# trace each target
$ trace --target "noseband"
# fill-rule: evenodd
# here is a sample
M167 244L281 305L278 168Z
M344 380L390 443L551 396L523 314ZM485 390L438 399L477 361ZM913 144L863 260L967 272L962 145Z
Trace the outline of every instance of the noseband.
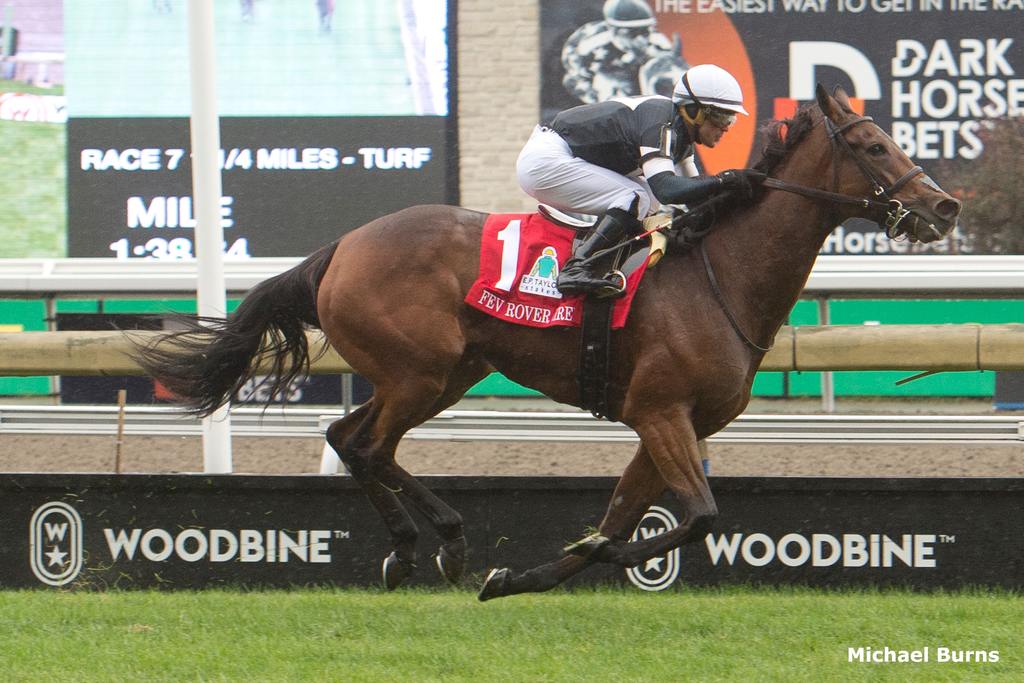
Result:
M838 188L838 151L843 150L855 162L861 172L872 184L874 198L861 198L794 184L774 178L768 178L763 182L764 186L838 204L855 205L865 209L875 209L881 214L887 237L894 239L907 234L900 226L903 220L911 214L894 195L915 177L925 171L919 166L914 166L889 186L885 187L868 164L857 155L842 134L847 130L863 122L874 122L870 116L861 116L837 127L829 118L824 118L825 127L832 147L833 188Z

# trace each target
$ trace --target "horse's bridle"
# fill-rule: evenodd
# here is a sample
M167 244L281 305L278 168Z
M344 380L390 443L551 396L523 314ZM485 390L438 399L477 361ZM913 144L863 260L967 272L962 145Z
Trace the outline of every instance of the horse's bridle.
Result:
M764 186L838 204L856 205L866 209L876 209L882 217L886 235L893 240L908 233L899 226L910 213L894 195L913 179L924 172L920 166L914 166L886 188L867 163L857 155L843 135L845 131L863 122L874 122L871 116L861 116L838 126L824 116L825 129L833 149L832 167L833 171L832 186L838 189L838 151L843 150L856 164L861 172L872 184L874 197L879 199L857 197L795 184L773 178L766 178L763 182ZM933 231L938 232L933 226L928 225Z
M843 150L853 159L862 173L872 183L874 196L879 199L857 197L795 184L769 177L762 182L763 186L837 204L856 205L866 209L876 209L883 216L886 235L893 239L908 234L899 225L910 213L894 195L910 181L925 171L919 166L914 166L886 188L865 161L858 156L842 134L847 130L860 123L874 121L870 116L860 116L837 127L827 116L823 118L833 151L832 160L832 186L838 189L838 151ZM719 285L705 247L703 239L699 245L704 266L714 295L734 330L746 345L761 353L770 351L774 343L763 347L751 339L743 330L727 303ZM934 226L929 224L929 228L938 233Z

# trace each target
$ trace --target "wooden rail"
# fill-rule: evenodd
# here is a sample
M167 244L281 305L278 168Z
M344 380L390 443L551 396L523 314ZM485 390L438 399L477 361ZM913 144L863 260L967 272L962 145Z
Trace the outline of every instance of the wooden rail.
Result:
M1024 370L1024 324L958 324L948 325L813 326L783 327L760 369L766 371L892 370L907 371L937 371ZM132 341L146 343L162 333L147 331L119 332L64 331L0 333L0 376L143 375L143 370L131 359ZM329 350L312 365L312 374L338 374L352 372L351 368L334 350ZM324 343L320 332L309 332L311 348L321 348Z

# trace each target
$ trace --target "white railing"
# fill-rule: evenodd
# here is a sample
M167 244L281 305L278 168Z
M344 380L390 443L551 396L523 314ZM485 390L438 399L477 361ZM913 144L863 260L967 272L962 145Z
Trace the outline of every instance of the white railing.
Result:
M708 441L723 443L953 443L1020 445L1024 440L1024 415L831 415L809 414L742 414ZM597 419L587 413L576 411L533 412L529 411L447 410L408 432L407 439L470 441L540 441L579 442L638 441L637 434L623 424ZM114 406L46 406L0 405L0 434L46 434L113 435L118 431L119 409ZM233 435L241 436L322 438L327 426L345 413L322 408L258 408L234 407L231 414ZM122 430L125 435L168 436L200 436L200 421L171 406L126 406Z
M952 256L916 255L912 256L818 256L804 293L809 296L832 295L860 295L892 298L907 295L952 295L955 299L989 295L1012 296L1024 296L1024 256Z
M1024 416L931 415L901 416L879 415L743 414L708 440L717 443L746 444L803 444L826 443L871 444L979 444L1020 448L1024 440ZM460 441L637 442L637 434L620 423L599 420L584 412L560 411L555 412L452 410L443 412L405 434L408 439ZM201 422L172 407L128 406L122 415L116 406L40 406L0 405L0 434L61 434L126 436L201 436ZM317 408L273 408L268 410L236 407L231 411L232 436L283 437L322 438L328 426L345 413ZM320 474L338 474L342 467L334 450L323 440L321 450Z
M72 258L68 259L0 259L0 296L18 296L41 297L89 295L159 295L174 294L195 295L197 281L195 259L177 261L140 259L124 260L105 258ZM251 258L247 259L226 259L224 263L226 289L233 293L245 292L260 282L300 263L302 258Z
M990 295L1024 295L1024 256L939 256L931 255L895 256L819 256L809 279L805 294L811 296L844 294L889 297L896 295L954 294L963 297ZM106 258L73 258L69 259L0 259L0 296L40 296L194 294L196 285L196 264L194 260L121 260ZM227 259L224 265L226 285L229 292L242 293L261 281L297 265L302 258Z

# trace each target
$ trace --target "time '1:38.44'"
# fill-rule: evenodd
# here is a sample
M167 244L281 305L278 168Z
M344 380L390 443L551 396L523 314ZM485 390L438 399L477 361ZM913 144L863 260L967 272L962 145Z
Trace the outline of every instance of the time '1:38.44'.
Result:
M142 243L133 245L127 238L122 238L109 244L109 248L117 259L143 258L161 260L178 260L194 258L193 242L190 238L180 237L169 239L155 237L149 239ZM228 246L226 240L223 244L224 255L228 257L249 258L247 238L238 238Z

